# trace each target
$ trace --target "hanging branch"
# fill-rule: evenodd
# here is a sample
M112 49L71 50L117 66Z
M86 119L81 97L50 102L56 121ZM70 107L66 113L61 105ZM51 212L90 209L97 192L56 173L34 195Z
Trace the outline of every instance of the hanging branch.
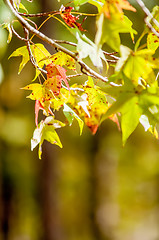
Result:
M28 51L31 63L32 63L34 67L45 74L47 74L47 71L40 68L39 68L38 64L37 64L35 59L32 53L31 47L30 44L29 33L28 29L27 29L24 27L23 27L25 35L26 39L25 37L26 41L26 44Z
M159 36L159 34L155 29L150 22L152 20L155 25L159 28L159 23L153 16L149 10L145 5L142 0L136 0L136 1L140 6L146 15L146 18L144 19L147 26L158 38ZM147 17L149 17L149 21L148 22Z
M88 75L88 74L103 81L104 82L108 82L108 78L106 77L104 77L96 72L92 69L85 63L81 60L79 59L76 53L74 53L66 48L65 48L57 43L52 39L48 37L44 34L33 27L21 16L20 15L17 11L13 6L13 0L5 0L6 4L7 4L11 11L14 15L27 30L28 28L28 31L34 34L39 38L45 42L52 46L58 50L59 50L67 54L73 58L80 66L82 67L80 68L85 70L84 74ZM110 85L115 85L116 87L116 84L112 83L110 83Z

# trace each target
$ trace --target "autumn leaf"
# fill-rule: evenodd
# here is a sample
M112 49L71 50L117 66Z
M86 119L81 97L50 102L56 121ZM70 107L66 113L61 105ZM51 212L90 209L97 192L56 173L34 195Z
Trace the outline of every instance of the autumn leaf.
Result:
M37 127L38 125L38 117L39 111L40 109L44 111L45 111L45 108L44 108L39 100L36 100L35 103L35 123ZM51 110L49 106L48 109L48 113L51 113L49 114L54 115Z
M58 65L56 65L53 63L46 65L47 77L47 81L45 85L50 85L52 90L55 95L58 95L60 92L62 81L63 80L69 90L70 90L70 89L69 85L67 81L66 70L62 67Z
M38 123L38 114L40 109L42 109L44 114L46 115L46 116L50 114L54 115L53 114L50 108L51 102L51 100L53 96L51 92L43 85L36 83L28 85L25 87L21 89L30 90L33 92L26 98L29 98L33 100L35 100L35 120L36 126Z
M132 28L132 22L124 15L122 19L118 17L118 16L115 12L110 19L105 17L104 13L102 12L97 19L97 30L95 38L95 42L97 46L98 49L100 49L104 43L107 43L113 50L118 51L119 51L120 45L121 42L119 33L130 33L132 40L134 40L134 34L138 33Z
M79 59L83 59L89 56L90 59L94 65L95 66L101 70L102 70L103 66L102 60L103 60L107 63L104 55L101 49L97 49L97 46L84 35L81 36L81 38L77 32L76 37L78 41L77 46L77 50L79 54Z
M87 112L84 108L85 113L84 115L85 123L89 128L93 134L95 134L100 124L101 117L105 114L108 108L107 100L105 94L99 87L95 86L93 81L91 77L89 77L87 82L86 82L84 87L85 93L88 96L86 97L85 97L87 101ZM89 111L89 115L88 113Z
M84 124L82 120L67 104L64 104L64 107L63 112L68 121L70 126L72 125L74 118L77 120L80 128L80 135L81 135L83 130L83 126Z
M155 75L153 69L158 68L158 60L153 57L154 51L155 50L148 49L144 49L134 52L130 49L126 47L121 45L120 49L121 53L121 57L117 63L116 67L115 68L116 73L124 73L125 76L131 80L134 85L138 85L140 81L141 78L143 78L146 82L150 84L154 82L155 80Z
M67 54L63 52L60 51L56 53L41 60L41 61L50 60L50 63L54 63L55 65L64 66L65 66L70 69L75 71L76 67L75 66L75 61L72 57Z
M123 9L128 10L135 12L136 12L136 9L126 0L108 0L110 1L106 1L101 11L102 12L103 12L106 18L111 18L116 12L116 15L120 16L120 18L122 18L124 13L123 14Z
M7 43L9 44L11 42L13 34L12 33L11 24L9 23L4 23L0 26L4 26L2 27L8 30L8 36Z
M147 45L148 49L152 49L152 50L156 51L156 50L159 46L159 38L152 32L148 29L147 28L148 33L147 40ZM157 20L158 22L159 20L159 6L155 6L152 11L152 14L153 18ZM150 23L154 29L158 32L159 32L159 28L157 27L155 23L153 23L152 19L149 17L147 17L147 21L150 22Z
M56 128L60 128L65 126L65 124L59 121L54 119L54 117L50 116L43 120L41 121L39 125L35 130L33 134L33 138L31 140L31 150L33 151L34 148L38 145L39 145L39 159L41 159L42 149L42 145L44 141L45 140L62 148L62 145L60 140L55 130Z
M81 31L85 31L82 26L82 24L77 22L77 21L79 18L79 16L75 16L71 14L71 10L75 9L74 8L69 6L65 7L62 5L60 9L60 14L63 19L68 26L72 28L78 27L77 28Z
M44 65L50 63L48 59L44 60L46 61L41 61L44 57L48 56L52 56L51 55L44 46L43 44L35 44L30 46L32 53L37 63L40 68L43 68ZM18 74L20 74L20 73L24 67L30 59L27 47L25 46L24 46L15 50L9 57L9 58L13 57L22 56L22 60L20 64ZM35 80L38 76L40 73L41 72L37 69L36 68L36 73L34 79L32 80Z

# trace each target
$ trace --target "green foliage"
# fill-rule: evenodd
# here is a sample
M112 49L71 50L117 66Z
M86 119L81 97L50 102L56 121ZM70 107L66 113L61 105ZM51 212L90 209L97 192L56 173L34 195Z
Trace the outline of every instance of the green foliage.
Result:
M27 97L35 101L35 120L37 127L34 132L32 140L32 151L39 143L39 158L41 158L41 147L44 140L46 140L61 147L62 145L55 129L67 125L71 126L74 119L78 122L81 135L83 130L84 122L88 126L93 134L95 134L99 126L105 119L109 118L116 123L118 127L122 132L122 141L124 145L129 137L140 123L144 126L145 131L149 131L156 137L158 137L157 128L159 121L159 96L158 77L157 72L159 68L159 59L156 57L155 52L159 46L158 36L145 26L144 31L135 43L133 35L138 33L133 28L133 22L128 18L123 10L133 11L135 15L136 9L126 0L79 0L81 1L74 0L73 2L76 9L79 9L81 5L87 3L88 8L90 4L96 7L97 14L92 13L92 17L96 17L96 25L95 42L91 41L86 35L89 35L83 27L79 17L74 15L73 9L72 5L67 7L61 6L60 10L56 12L56 21L60 15L64 25L76 37L77 43L62 42L77 47L70 53L63 48L56 47L58 52L52 55L44 46L42 43L33 43L32 38L27 46L23 46L15 50L9 57L14 57L21 56L22 60L19 67L19 74L31 57L35 62L36 72L34 80L38 79L39 83L33 83L23 88L33 92ZM74 83L70 88L70 78L67 74L68 70L76 74L79 72L78 63L81 65L81 73L88 75L88 79L81 84ZM128 46L123 45L121 37L121 33L129 33L135 48L132 49ZM113 62L113 69L110 73L108 81L105 81L103 90L97 86L98 78L102 81L109 69L109 62ZM103 51L101 47L105 47L105 43L114 51L118 51L118 57ZM65 124L56 119L56 111L62 111L66 119ZM94 73L93 69L84 62L87 57L99 71L98 76ZM159 7L155 7L152 12L153 17L158 21L159 19ZM10 22L2 25L9 30L9 36L8 41L11 41L12 33ZM38 125L38 115L40 109L46 117ZM154 30L158 32L158 28L148 15L147 20L151 25ZM25 10L25 6L18 1L16 4L17 9L21 9ZM141 40L147 33L147 41L141 46ZM113 61L106 59L107 54L113 57ZM106 69L101 75L102 69L106 64ZM43 68L43 72L39 70ZM86 32L84 35L82 31Z

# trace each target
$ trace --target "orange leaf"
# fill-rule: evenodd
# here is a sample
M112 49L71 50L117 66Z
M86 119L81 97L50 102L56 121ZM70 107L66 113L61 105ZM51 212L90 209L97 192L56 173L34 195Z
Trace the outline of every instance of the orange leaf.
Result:
M57 96L60 92L62 81L62 80L64 81L66 85L70 92L70 88L68 82L66 78L67 78L66 73L66 69L65 69L62 67L58 65L56 65L53 63L46 65L47 75L47 79L51 79L52 77L52 80L48 80L49 83L51 81L50 85L51 83L52 85L54 94L57 94ZM48 84L47 81L46 84ZM56 91L57 89L57 93Z
M111 15L114 14L119 13L122 18L123 14L123 9L132 11L136 12L136 9L126 0L108 0L110 1L106 1L102 9L102 13L103 11L106 18L111 18ZM118 10L118 12L115 11Z
M82 26L82 24L77 22L77 20L80 18L77 16L75 16L71 14L71 10L75 8L68 6L66 7L62 6L60 10L60 14L61 16L65 22L69 27L73 28L77 27L79 30L84 31L85 31Z
M44 83L46 87L50 89L54 94L56 96L58 96L60 93L62 82L62 80L60 76L58 75L51 77L47 79Z

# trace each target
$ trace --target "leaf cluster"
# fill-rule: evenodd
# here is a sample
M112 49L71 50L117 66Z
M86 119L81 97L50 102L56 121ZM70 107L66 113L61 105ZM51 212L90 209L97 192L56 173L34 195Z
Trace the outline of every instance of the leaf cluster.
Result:
M139 124L142 124L145 130L150 132L158 139L157 125L159 121L159 94L158 77L159 59L154 57L159 45L158 37L145 24L145 29L136 42L134 40L134 34L138 34L133 28L133 24L129 18L125 15L125 10L133 11L136 15L136 9L126 0L74 0L73 2L76 12L72 6L65 7L62 5L60 9L52 14L48 14L48 19L52 17L62 22L65 26L76 38L76 42L72 43L65 41L59 43L73 45L75 49L72 53L66 49L55 44L57 52L53 55L46 49L42 43L33 43L33 34L31 38L24 38L27 44L15 50L9 57L16 57L21 56L22 60L19 67L19 74L28 61L31 61L36 69L34 81L37 80L37 83L32 83L22 89L32 91L28 97L35 102L35 120L36 126L31 143L32 150L39 144L39 158L41 158L43 141L46 140L62 148L62 144L55 129L68 125L71 126L74 120L78 122L81 134L85 123L94 135L101 123L108 118L116 123L122 134L123 145ZM96 17L96 34L93 42L83 32L87 30L83 28L79 16L75 16L75 14L83 15L79 12L80 6L87 3L88 8L90 4L95 6L97 10L97 14L92 13L92 17ZM122 33L129 33L134 44L134 49L131 49L127 46L123 45L120 34ZM79 83L71 84L71 78L81 75L87 75L87 80L83 83ZM19 1L13 1L15 8L19 11L26 8ZM155 7L152 12L153 19L159 20L159 7ZM9 30L9 41L11 41L12 34L11 23L4 23L3 26ZM56 111L62 111L65 120L62 122L56 118ZM152 20L152 17L148 16L146 20L159 33L158 28ZM84 62L88 57L96 68L96 72ZM38 122L38 114L41 109L45 118ZM106 44L111 48L113 53L102 51ZM99 80L104 81L104 89L100 88L97 84ZM141 39L147 34L146 42L141 46ZM110 67L114 69L106 77ZM107 71L102 73L105 64ZM81 67L81 71L79 71L78 63ZM68 76L68 69L72 74ZM40 26L38 29L40 39ZM47 21L46 19L43 24Z

